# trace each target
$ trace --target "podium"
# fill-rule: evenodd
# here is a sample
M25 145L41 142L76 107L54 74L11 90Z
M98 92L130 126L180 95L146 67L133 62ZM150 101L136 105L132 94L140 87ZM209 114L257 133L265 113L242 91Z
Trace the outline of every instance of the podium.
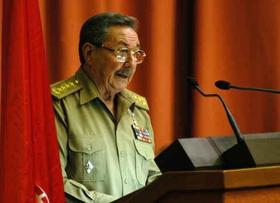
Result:
M244 142L237 144L235 136L214 137L192 138L182 138L178 139L169 146L156 157L155 160L162 172L173 171L182 171L222 169L232 169L241 168L258 167L280 165L280 135L279 131L274 133L244 134Z
M191 171L167 172L160 176L153 182L147 186L124 197L114 202L118 203L153 203L157 202L162 203L238 203L248 203L252 202L257 203L273 203L280 202L280 166L271 166L267 167L262 167L226 170L207 170Z

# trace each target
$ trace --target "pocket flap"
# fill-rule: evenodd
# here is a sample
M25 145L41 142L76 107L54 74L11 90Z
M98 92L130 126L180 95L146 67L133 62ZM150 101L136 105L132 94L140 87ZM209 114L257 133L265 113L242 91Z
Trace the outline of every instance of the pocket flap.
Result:
M153 145L152 144L143 142L135 139L134 141L135 147L138 153L146 159L146 160L153 159L154 157Z
M93 139L83 138L79 139L75 138L76 139L70 139L69 142L69 148L73 151L77 152L81 152L89 154L91 154L98 151L103 150L104 144L103 145L103 140L101 139L96 140L94 137Z

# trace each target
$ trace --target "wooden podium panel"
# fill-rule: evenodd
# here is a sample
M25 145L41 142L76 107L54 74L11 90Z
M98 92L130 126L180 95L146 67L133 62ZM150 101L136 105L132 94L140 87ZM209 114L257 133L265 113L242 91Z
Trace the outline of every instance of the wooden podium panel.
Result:
M174 192L168 193L162 197L155 201L150 202L171 203L276 203L280 202L280 187L274 187L272 188L261 188L249 189L237 190L221 191L217 190L209 191L206 190L202 191L180 192Z
M169 203L206 203L243 203L247 202L273 203L280 202L280 166L273 166L269 167L264 167L228 170L221 170L177 172L166 172L155 181L149 185L114 202L139 203L152 203L156 202Z

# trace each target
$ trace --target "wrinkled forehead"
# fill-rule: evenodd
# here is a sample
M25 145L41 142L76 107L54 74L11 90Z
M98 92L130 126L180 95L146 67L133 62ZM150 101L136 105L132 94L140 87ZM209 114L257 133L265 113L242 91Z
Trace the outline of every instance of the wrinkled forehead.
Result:
M109 43L116 46L118 45L122 45L128 47L138 47L140 46L140 42L138 36L138 35L134 29L130 27L126 26L113 26L109 28L108 27L107 33L106 40L105 38L104 44L107 43Z

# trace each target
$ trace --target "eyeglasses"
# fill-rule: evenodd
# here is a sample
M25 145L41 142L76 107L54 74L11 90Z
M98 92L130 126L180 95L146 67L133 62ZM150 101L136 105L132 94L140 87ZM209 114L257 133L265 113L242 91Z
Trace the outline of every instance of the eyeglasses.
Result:
M142 50L133 50L126 48L120 48L114 49L107 47L102 44L102 45L95 44L95 46L108 50L112 52L114 52L113 53L115 57L117 62L121 62L122 63L127 61L130 53L134 61L138 64L142 63L145 57L146 57L146 53Z

